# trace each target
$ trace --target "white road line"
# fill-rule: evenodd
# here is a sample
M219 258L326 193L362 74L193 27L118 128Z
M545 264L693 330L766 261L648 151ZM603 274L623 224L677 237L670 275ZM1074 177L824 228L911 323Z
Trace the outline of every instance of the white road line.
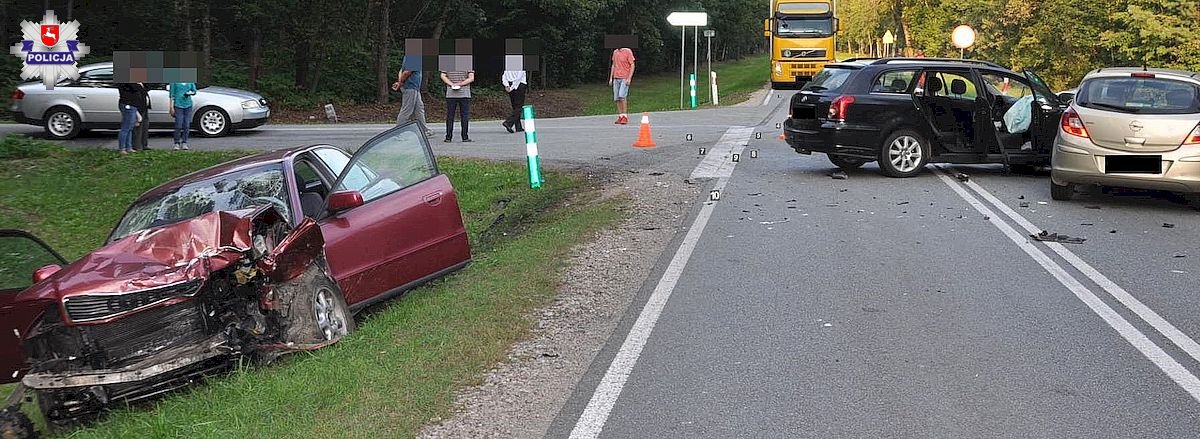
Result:
M674 288L682 274L717 204L715 201L704 204L697 216L633 326L609 367L571 433L570 439L594 439L599 436L614 406ZM729 175L718 179L714 190L723 191L729 180ZM750 128L734 128L727 131L723 139L735 131L745 133L748 141Z
M272 131L369 131L373 130L382 131L394 127L394 125L382 124L372 125L353 125L349 126L343 125L315 126L300 125L296 126L266 126L253 129L247 132ZM566 129L576 130L601 128L611 125L612 123L592 125L556 125L551 122L538 121L540 131ZM710 124L706 125L698 124L682 124L678 125L664 124L652 124L653 129L693 129L708 128L717 129L731 127L728 125ZM429 129L436 130L442 127L434 125L428 125ZM484 122L471 121L473 127ZM636 130L636 125L629 126ZM621 129L615 125L613 129Z
M710 178L727 178L731 176L735 165L732 161L732 154L741 154L754 130L752 127L734 127L727 130L723 136L708 150L704 158L691 174L689 179Z
M773 94L777 92L773 89L769 89L761 105L764 106L768 105L769 102L773 95Z
M1084 261L1060 243L1045 243L1048 247L1138 316L1195 360L1200 362L1200 344L1169 322L1089 264ZM965 184L1031 234L1036 234L1042 230L975 182Z
M1103 301L1025 237L1002 219L948 175L940 167L934 167L934 173L947 185L981 214L989 217L989 221L1085 304L1136 349L1163 371L1168 376L1196 400L1200 402L1200 380Z

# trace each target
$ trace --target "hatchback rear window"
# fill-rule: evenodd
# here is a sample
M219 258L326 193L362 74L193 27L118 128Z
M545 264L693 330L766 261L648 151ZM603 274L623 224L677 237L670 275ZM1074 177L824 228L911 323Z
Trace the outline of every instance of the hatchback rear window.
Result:
M803 91L822 92L840 90L847 80L856 69L831 67L827 67L819 72L813 79L802 88Z
M1081 85L1075 99L1076 104L1087 108L1137 114L1187 114L1200 113L1200 90L1196 85L1186 82L1163 78L1113 77L1089 79Z

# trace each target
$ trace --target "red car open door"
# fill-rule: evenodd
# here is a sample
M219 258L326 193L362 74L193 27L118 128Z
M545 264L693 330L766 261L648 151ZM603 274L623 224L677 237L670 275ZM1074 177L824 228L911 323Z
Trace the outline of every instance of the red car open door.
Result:
M67 261L43 242L30 234L17 230L0 229L0 384L18 381L26 366L25 356L20 346L21 340L33 322L47 305L45 302L14 302L17 294L33 285L34 272L48 265L66 265Z
M362 195L362 205L330 214L320 221L330 265L350 305L357 308L376 299L398 292L461 267L470 260L470 248L455 192L448 177L439 172L428 140L418 125L408 124L387 131L370 140L354 154L333 185L330 201L349 192L356 192Z

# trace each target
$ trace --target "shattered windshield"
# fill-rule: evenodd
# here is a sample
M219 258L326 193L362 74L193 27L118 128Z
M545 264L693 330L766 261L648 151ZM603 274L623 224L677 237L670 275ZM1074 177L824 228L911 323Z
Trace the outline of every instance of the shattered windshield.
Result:
M135 205L128 211L111 237L112 241L146 229L162 226L193 218L210 212L240 210L266 205L274 206L286 218L290 218L285 181L281 165L275 164L226 174L184 185L172 191Z

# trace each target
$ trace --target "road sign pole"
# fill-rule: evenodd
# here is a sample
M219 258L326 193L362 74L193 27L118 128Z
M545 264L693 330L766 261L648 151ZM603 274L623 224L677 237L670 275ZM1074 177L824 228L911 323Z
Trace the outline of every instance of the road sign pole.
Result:
M686 63L685 58L686 51L685 47L686 35L686 26L681 26L681 55L680 78L680 109L684 108L685 82L684 72Z

